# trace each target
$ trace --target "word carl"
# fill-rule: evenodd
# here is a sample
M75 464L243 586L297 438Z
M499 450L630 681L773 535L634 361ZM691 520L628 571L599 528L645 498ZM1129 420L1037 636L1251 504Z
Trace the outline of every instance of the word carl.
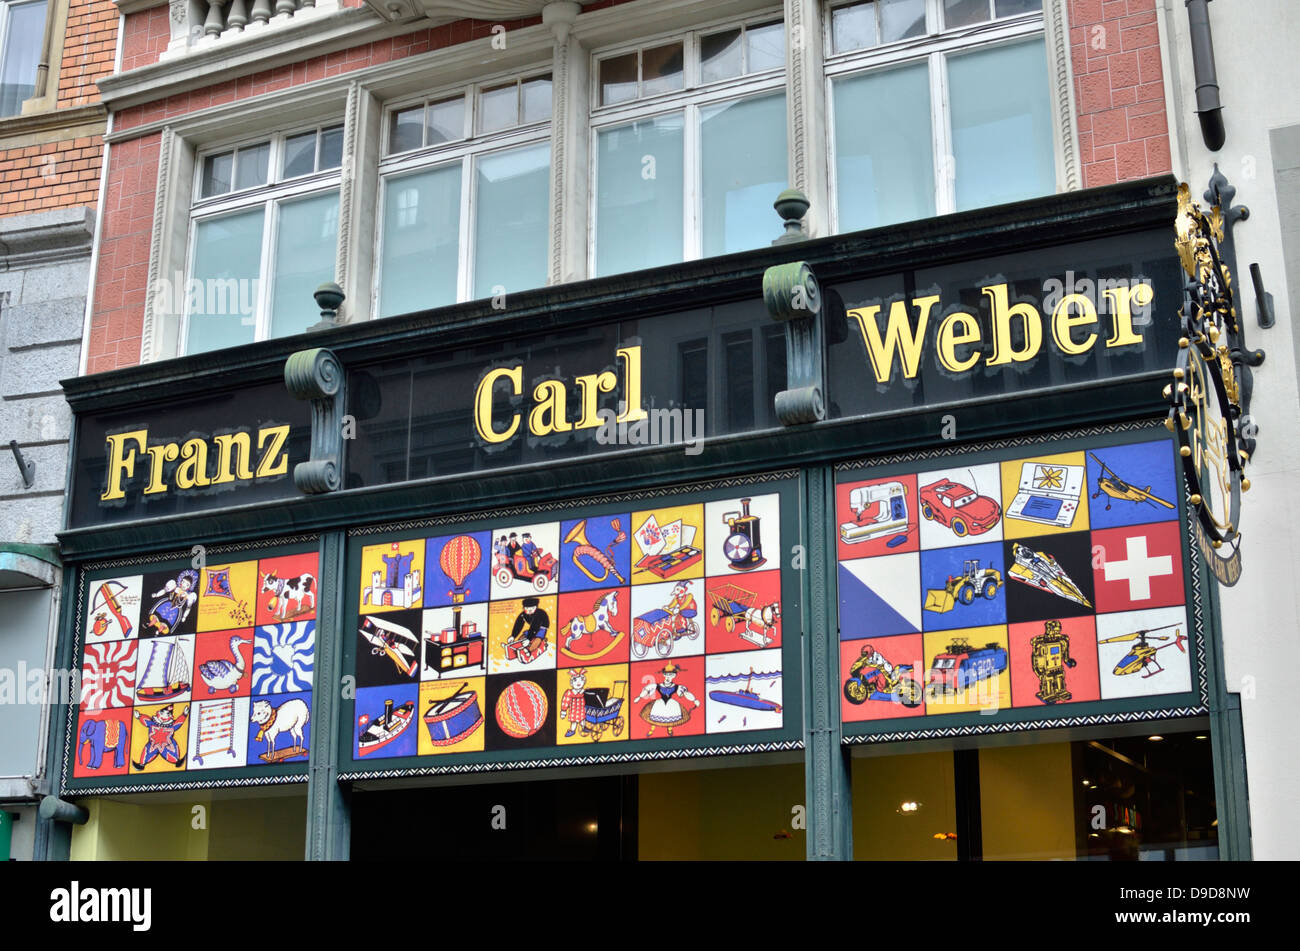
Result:
M83 922L131 922L134 931L149 931L151 926L152 889L148 888L81 888L78 881L73 880L69 888L56 888L51 893L50 919L54 922L72 923Z
M250 432L236 432L212 436L211 440L216 461L215 469L209 469L209 441L202 438L191 438L181 442L170 441L149 445L147 428L105 436L109 456L105 490L100 497L103 501L124 499L123 479L133 478L138 454L149 455L149 475L144 495L167 493L171 482L180 490L283 476L288 472L288 454L284 447L290 428L288 424L262 427L257 432L257 448L260 454L254 471L252 457L252 438ZM179 461L169 479L164 477L164 464Z
M595 436L597 442L602 445L658 446L684 444L686 456L698 455L703 452L704 409L687 410L677 407L665 409L651 408L647 415L630 423L620 421L626 408L620 403L620 415L604 408L597 412L601 422Z

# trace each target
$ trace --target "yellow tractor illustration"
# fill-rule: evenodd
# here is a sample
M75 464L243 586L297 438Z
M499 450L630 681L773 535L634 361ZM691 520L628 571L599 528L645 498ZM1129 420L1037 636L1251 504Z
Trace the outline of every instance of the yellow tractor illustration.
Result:
M990 600L996 597L997 592L1004 582L1000 572L992 568L981 569L979 559L969 559L964 562L962 575L949 576L943 589L931 589L927 591L925 610L937 613L945 613L952 610L957 602L966 605L972 604L978 595Z

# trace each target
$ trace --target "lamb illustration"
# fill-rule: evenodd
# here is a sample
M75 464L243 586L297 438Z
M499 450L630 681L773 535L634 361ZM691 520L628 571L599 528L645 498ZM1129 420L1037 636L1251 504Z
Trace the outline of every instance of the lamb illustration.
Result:
M240 645L252 643L251 639L232 636L228 642L233 661L222 659L209 660L199 665L198 670L207 687L209 696L219 690L226 689L232 694L238 691L238 683L245 671L245 661L239 649Z
M261 727L255 739L267 741L267 752L260 756L269 763L306 753L303 743L303 730L309 719L309 708L303 700L293 697L274 709L269 701L261 700L255 702L252 707L251 722ZM279 734L288 732L294 739L293 747L281 752L276 751L276 740Z

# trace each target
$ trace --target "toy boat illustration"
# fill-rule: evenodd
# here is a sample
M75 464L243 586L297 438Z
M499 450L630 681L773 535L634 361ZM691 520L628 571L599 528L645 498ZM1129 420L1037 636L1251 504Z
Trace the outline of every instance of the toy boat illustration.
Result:
M1090 608L1093 606L1051 554L1034 550L1018 543L1013 543L1012 552L1015 563L1007 570L1010 578Z
M365 756L387 745L402 735L412 722L415 705L413 701L407 701L395 710L392 699L385 700L383 714L368 723L358 739L358 756Z
M152 703L172 699L188 691L191 685L189 668L182 651L177 649L177 644L153 642L150 655L136 692L137 700L142 703ZM155 663L159 661L160 647L162 655L161 661L156 668Z
M745 688L735 691L713 690L708 693L709 698L715 701L758 711L781 712L782 708L779 703L761 697L752 690L753 673L752 668Z

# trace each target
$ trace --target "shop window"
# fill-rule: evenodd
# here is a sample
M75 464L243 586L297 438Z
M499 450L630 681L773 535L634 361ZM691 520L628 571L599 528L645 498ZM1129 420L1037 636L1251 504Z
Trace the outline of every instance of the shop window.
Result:
M606 275L754 248L773 238L772 202L787 183L784 23L768 19L687 34L597 56L594 73L592 216L594 231L590 264L593 274Z
M830 7L827 43L834 227L840 233L1041 196L1056 191L1055 123L1052 116L1041 0L873 0Z
M394 106L387 112L385 157L382 161L377 291L379 316L389 316L545 285L549 249L551 76L547 74L483 84L457 93Z
M38 64L41 56L47 11L47 0L30 0L30 2L0 2L0 118L15 116L22 112L23 102L33 96L36 88Z
M202 154L197 163L197 200L191 210L189 278L186 289L186 353L194 353L303 332L319 318L309 302L319 284L333 280L337 243L340 168L342 159L342 126L310 129Z

